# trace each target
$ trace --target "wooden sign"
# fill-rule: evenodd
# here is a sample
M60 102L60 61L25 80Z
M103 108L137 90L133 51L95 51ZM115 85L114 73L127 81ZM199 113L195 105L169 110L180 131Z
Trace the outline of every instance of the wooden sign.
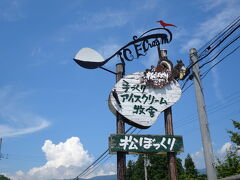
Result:
M147 128L151 126L157 119L160 113L167 108L171 106L179 100L181 95L181 90L180 86L177 81L174 80L170 81L164 86L160 88L156 88L147 86L141 81L144 76L144 72L137 72L133 74L128 75L120 80L115 86L110 94L109 99L109 105L110 109L113 113L118 112L125 117L125 121L131 125L140 128Z
M109 138L109 151L112 155L113 154L117 152L136 153L156 153L177 152L184 152L182 136L172 136L152 135L134 135L116 134L112 134Z

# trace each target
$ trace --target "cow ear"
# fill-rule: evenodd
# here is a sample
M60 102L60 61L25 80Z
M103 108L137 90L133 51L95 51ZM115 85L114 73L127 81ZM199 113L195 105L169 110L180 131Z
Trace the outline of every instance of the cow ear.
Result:
M163 60L159 63L168 69L170 71L172 71L173 67L171 62L169 61Z
M178 65L179 64L182 64L183 63L182 60L177 60Z

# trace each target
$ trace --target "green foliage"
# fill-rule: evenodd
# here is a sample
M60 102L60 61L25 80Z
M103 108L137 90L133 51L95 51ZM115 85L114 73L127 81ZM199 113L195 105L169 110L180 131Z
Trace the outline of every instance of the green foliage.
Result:
M144 164L143 156L141 155L139 155L138 160L136 162L130 161L128 162L126 174L126 179L129 180L144 180L144 169L143 162Z
M185 160L185 166L184 164L185 168L185 172L186 178L191 179L196 179L198 176L198 172L196 168L195 169L195 165L190 155L191 154L188 154Z
M0 175L0 180L10 180L10 179L3 175Z
M222 178L234 175L240 174L240 158L239 154L240 136L240 123L236 121L232 120L234 127L239 130L237 132L229 131L228 132L230 135L231 141L236 145L234 145L227 151L226 155L223 160L218 159L217 162L217 166L216 166L219 179L220 178Z
M160 180L158 179L164 180L168 180L168 172L167 159L167 155L152 154L148 154L148 158L150 162L150 166L147 167L148 177L148 179L153 180ZM138 159L136 162L130 161L128 163L127 171L126 175L126 179L129 180L144 180L144 162L143 155L139 155ZM182 160L178 158L177 159L177 169L178 175L180 180L183 180L184 174L184 169L182 166Z
M230 135L231 141L237 145L238 146L240 146L240 122L238 122L234 120L232 120L233 124L236 129L238 129L238 131L237 132L229 131L228 132Z
M167 160L167 156L165 155L160 155L152 154L154 155L149 155L149 159L151 164L151 166L149 166L147 170L148 170L148 179L154 179L152 180L162 179L164 179L162 180L167 179L168 175Z
M197 180L207 180L207 175L205 174L201 174L200 176L199 174Z
M233 147L228 150L226 155L223 161L219 160L218 158L217 163L216 169L217 167L218 177L221 178L227 177L229 176L236 175L240 174L240 156L238 154L238 149L235 147Z

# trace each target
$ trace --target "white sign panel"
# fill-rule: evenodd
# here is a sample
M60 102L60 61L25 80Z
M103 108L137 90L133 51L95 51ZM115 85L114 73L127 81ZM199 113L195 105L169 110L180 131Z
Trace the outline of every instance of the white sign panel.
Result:
M129 75L128 75L120 80L115 86L110 94L109 99L109 106L112 112L117 111L127 119L126 122L137 127L142 128L147 128L151 126L157 119L160 113L177 102L180 98L181 94L181 90L180 86L177 81L173 80L164 86L160 88L156 88L147 86L142 82L142 77L144 77L144 72L139 72Z

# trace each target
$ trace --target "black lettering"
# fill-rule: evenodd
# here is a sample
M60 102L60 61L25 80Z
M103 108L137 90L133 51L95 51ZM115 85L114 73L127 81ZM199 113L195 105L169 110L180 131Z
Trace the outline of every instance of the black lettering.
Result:
M132 51L130 49L126 48L127 49L123 49L123 54L124 58L128 61L132 61L134 58L133 54L132 56ZM127 55L128 53L129 55L130 56Z
M142 45L141 43L138 44L134 43L135 51L136 51L137 59L139 56L143 56L144 55L139 52L140 51L142 50L142 48L138 47Z
M121 61L123 62L124 60L122 56L122 52L120 51L118 51L117 54L117 56L119 56Z
M144 40L143 43L143 48L144 52L147 52L149 48L149 44L148 40Z

